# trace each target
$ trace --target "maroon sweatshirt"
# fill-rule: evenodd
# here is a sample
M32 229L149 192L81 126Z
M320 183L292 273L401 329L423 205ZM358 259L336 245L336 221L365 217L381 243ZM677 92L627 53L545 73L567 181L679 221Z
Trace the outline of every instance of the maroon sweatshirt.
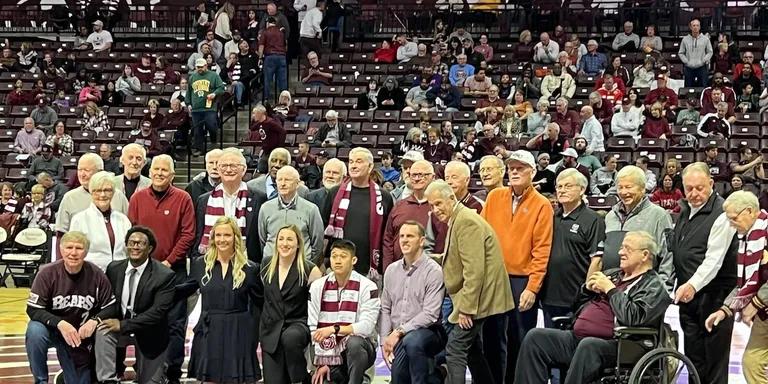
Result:
M404 200L398 201L391 211L385 227L383 242L382 263L382 269L385 270L392 263L402 258L402 252L399 245L399 232L400 228L406 221L413 220L417 221L426 228L431 221L432 229L435 234L435 243L432 253L442 253L447 233L447 224L443 223L436 219L430 219L430 206L425 199L424 203L419 203L413 195Z

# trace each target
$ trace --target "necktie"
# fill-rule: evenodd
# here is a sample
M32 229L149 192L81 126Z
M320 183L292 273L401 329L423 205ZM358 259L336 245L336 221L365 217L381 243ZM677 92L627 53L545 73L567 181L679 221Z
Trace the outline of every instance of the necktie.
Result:
M131 318L133 314L133 309L135 290L137 270L136 268L132 268L129 272L128 288L129 290L128 302L126 304L126 318Z
M276 188L272 190L270 194L268 199L270 199L270 200L276 197L277 197L277 192Z

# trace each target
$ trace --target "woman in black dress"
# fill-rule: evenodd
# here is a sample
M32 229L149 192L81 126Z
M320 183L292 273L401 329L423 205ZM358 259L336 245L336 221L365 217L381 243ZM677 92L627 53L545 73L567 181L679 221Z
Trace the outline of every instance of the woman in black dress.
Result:
M264 304L260 325L260 337L264 367L264 384L285 384L302 382L309 379L304 351L310 343L310 332L307 325L308 315L309 287L312 281L322 276L321 271L304 257L304 240L299 229L294 225L289 225L280 229L275 240L276 255L264 261L261 271L264 288Z
M257 358L257 310L261 305L263 289L256 264L248 261L240 229L235 220L229 217L219 217L212 228L210 234L214 246L210 247L204 257L196 259L193 263L188 281L177 287L177 296L189 296L199 288L202 296L202 305L200 318L194 330L194 335L189 366L189 376L206 383L255 383L262 378Z

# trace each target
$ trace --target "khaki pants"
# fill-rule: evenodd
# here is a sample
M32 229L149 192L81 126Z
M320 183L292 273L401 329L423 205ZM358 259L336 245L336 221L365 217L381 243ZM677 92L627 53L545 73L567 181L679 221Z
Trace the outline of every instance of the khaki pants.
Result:
M743 374L748 384L768 384L768 374L766 374L766 368L768 368L768 321L761 320L756 315L751 330L750 337L743 356L742 363Z

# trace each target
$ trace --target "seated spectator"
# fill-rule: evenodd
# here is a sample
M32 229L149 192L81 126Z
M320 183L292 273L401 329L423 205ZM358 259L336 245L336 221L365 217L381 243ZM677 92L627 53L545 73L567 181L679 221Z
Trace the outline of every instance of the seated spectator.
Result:
M437 89L430 89L427 93L427 101L434 106L437 111L452 112L458 112L461 105L462 93L458 87L451 84L447 77L443 77L439 86ZM483 102L481 100L479 104Z
M397 51L398 45L397 41L393 39L392 43L391 41L383 40L380 47L374 53L373 58L374 62L379 63L385 63L390 64L395 62L397 55Z
M474 45L473 41L465 38L462 42L463 50L467 57L467 62L471 65L478 69L482 67L487 69L487 63L481 53L474 50Z
M378 96L379 90L378 81L375 79L371 79L368 84L367 91L359 95L358 94L357 102L354 107L354 109L363 110L367 110L372 111L377 109L378 105Z
M131 227L131 222L125 214L111 209L111 201L115 193L120 193L116 188L112 173L101 171L93 175L89 182L89 189L91 197L91 202L88 208L75 214L71 219L70 231L78 231L84 233L88 238L90 242L85 259L105 272L109 263L115 260L122 260L126 258L126 245L124 241L127 232Z
M52 147L52 151L54 155L59 157L72 155L74 151L74 143L71 136L66 133L66 127L63 120L57 120L54 125L53 133L46 138L45 143L46 144Z
M526 119L527 131L527 135L534 136L539 134L544 131L546 127L550 122L552 116L548 113L549 103L548 101L541 101L541 100L537 103L536 112L529 114Z
M734 68L733 75L734 83L741 75L745 68L751 68L754 75L758 78L762 78L762 69L759 63L754 63L754 56L753 52L749 51L745 51L742 55L742 62L737 64Z
M648 169L648 164L650 163L650 159L646 155L642 155L637 158L635 162L635 166L641 169L645 175L645 193L651 193L657 186L657 179L655 174L652 170Z
M111 33L103 29L103 23L100 19L93 22L93 32L88 36L87 41L91 46L94 51L99 52L106 52L110 51L113 43L113 39Z
M211 53L211 45L204 41L198 45L198 51L193 53L190 56L187 61L187 68L191 69L195 67L195 63L198 59L205 58L205 54L206 55Z
M590 180L591 196L606 196L610 194L616 194L617 159L611 155L606 155L604 159L604 166L594 171L591 176Z
M23 89L23 81L19 79L15 81L13 89L10 93L7 94L5 101L6 105L11 106L15 106L30 105L32 102L32 95L28 92Z
M554 164L558 162L562 159L562 152L570 146L569 142L567 137L560 135L560 129L558 123L549 123L544 131L540 134L530 139L526 144L526 148L533 150L537 150L541 153L548 153L550 156L550 162Z
M156 129L152 127L150 121L143 121L140 130L129 137L129 142L141 145L147 151L148 159L164 153L168 153L168 150L162 142Z
M321 381L329 376L332 382L342 382L361 383L366 370L374 364L376 356L376 348L373 342L376 332L375 328L380 307L376 284L364 276L353 270L353 266L356 261L356 250L354 244L347 240L336 240L331 247L330 258L333 272L318 279L311 284L308 325L313 336L314 354L314 364L317 368L312 381ZM327 309L337 307L341 299L350 304L349 310L333 311ZM343 288L344 294L341 298L325 293Z
M541 93L541 97L540 101L553 101L560 97L564 97L569 99L574 96L576 89L576 82L570 74L562 71L562 66L558 63L553 65L551 70L544 78L541 83L540 89Z
M236 108L244 105L244 94L245 88L244 80L242 76L243 73L242 66L239 62L238 55L237 53L231 53L228 57L226 64L221 73L222 80L229 85L229 93L236 95L234 101ZM270 101L270 98L266 99Z
M575 149L571 147L566 149L561 153L563 159L556 166L554 171L556 179L564 170L569 169L575 169L584 176L588 184L585 188L585 190L590 190L589 183L591 176L589 168L579 163L578 160L579 155Z
M655 25L650 24L645 27L646 35L640 39L640 43L639 50L647 54L654 53L659 53L662 51L663 47L662 41L660 37L655 34L656 30Z
M427 144L424 149L424 159L435 164L439 164L446 165L451 159L453 152L452 148L441 140L440 135L440 130L437 128L429 128L427 135Z
M657 87L649 92L644 100L644 104L648 106L653 104L658 101L662 96L666 98L669 109L674 111L677 107L678 103L678 96L676 92L667 86L668 79L666 75L660 73L657 77Z
M644 231L634 231L626 234L621 245L621 262L619 268L593 273L577 294L575 307L577 315L574 321L572 330L547 329L539 328L530 331L522 343L514 382L533 384L547 384L550 368L568 366L568 382L586 383L597 378L603 368L615 366L618 340L614 339L613 331L614 325L633 327L658 327L671 300L659 275L654 269L654 264L659 252L659 246L651 235Z
M704 149L705 158L705 162L710 169L710 173L712 177L715 181L725 181L729 179L730 169L727 163L723 162L718 159L718 148L716 144L708 144Z
M728 110L728 105L724 102L717 103L717 112L713 113L709 113L701 117L701 119L697 127L697 132L700 137L715 137L728 139L731 134L731 124L727 118Z
M151 82L158 85L171 84L175 84L179 81L177 72L174 71L171 65L168 60L163 56L156 57L155 68L153 72L153 76Z
M402 111L428 111L430 107L430 104L427 97L427 94L430 89L429 83L429 79L425 78L422 78L420 84L410 89L406 95L405 100L406 105Z
M573 140L573 147L576 151L578 155L577 159L578 163L586 167L589 171L591 173L603 166L597 156L587 153L587 148L589 147L589 143L586 138L578 134Z
M4 47L0 56L0 73L5 72L17 72L18 70L17 64L17 60L15 56L9 46Z
M614 111L613 105L614 105L611 101L605 100L602 97L598 92L592 92L589 96L589 105L592 109L594 115L601 125L602 124L609 125Z
M78 100L78 104L83 105L87 103L87 102L100 103L102 98L101 91L98 84L98 80L95 74L88 77L87 85L82 88L79 93Z
M740 175L744 183L759 186L762 180L765 180L765 172L763 166L763 157L761 153L753 151L752 149L743 145L738 148L739 158L738 162L733 162L729 163L731 176L736 175Z
M415 127L409 130L400 145L398 155L401 156L411 151L414 151L422 153L424 152L425 143L423 141L423 136L424 134L421 128Z
M676 123L683 126L688 125L698 125L701 117L698 110L697 111L698 102L697 98L691 94L686 100L686 109L677 112Z
M513 104L511 104L517 114L518 118L523 119L527 119L534 111L532 104L526 99L522 91L517 90L514 95Z
M45 134L40 130L35 127L34 120L30 117L24 118L24 124L23 126L16 135L13 147L15 153L26 154L34 156L38 154L41 151L42 147L46 140Z
M493 61L494 50L492 46L488 44L488 34L481 34L478 41L478 44L474 46L474 51L479 53L483 55L484 61L489 62Z
M23 205L19 204L19 200L14 197L14 189L13 185L9 182L2 182L0 185L0 215L20 213L23 208Z
M150 99L147 104L148 113L147 111L142 118L142 121L148 121L153 129L159 129L162 125L165 116L159 112L159 102L155 99Z
M464 53L457 56L457 63L451 66L449 72L449 79L451 84L458 87L464 87L464 82L470 77L474 75L476 68L470 64L467 64L467 57Z
M98 105L105 107L121 106L126 97L121 93L116 91L115 82L109 81L106 86L104 92L102 92L102 98Z
M28 176L31 180L35 180L37 176L42 172L44 172L56 179L60 179L64 177L64 169L63 164L60 159L54 156L50 145L43 143L40 152L40 156L35 157L32 161L28 169Z
M757 76L753 71L753 67L749 66L745 66L742 70L740 75L734 78L733 84L733 88L735 91L737 96L741 95L743 91L743 86L747 84L752 85L753 89L756 93L760 93L762 89L761 78Z
M727 197L736 192L744 190L744 181L741 175L733 175L730 179L727 191L723 194L723 198L729 198Z
M311 166L317 163L314 155L310 154L310 143L305 138L298 143L298 151L292 164L300 174L301 180L308 184L306 179L312 178L313 184L317 184L320 180L322 170L316 168L312 169ZM313 172L316 170L321 172Z
M214 61L218 61L218 59L222 57L223 51L223 44L215 38L214 31L210 30L206 32L204 40L198 44L198 48L200 52L204 52L202 48L203 44L207 44L210 48L210 52L208 52L214 56ZM187 68L192 68L195 66L190 66Z
M674 187L674 177L668 173L665 173L661 180L663 185L657 187L651 195L650 197L650 201L660 206L670 213L679 213L681 208L679 202L684 196L680 189Z
M573 48L570 42L567 42L566 48L570 48L570 51L561 51L558 57L557 64L559 64L564 72L572 76L570 77L576 78L578 75L578 62L571 58L571 55L568 53L573 51L574 57L579 57L577 50Z
M410 41L409 42L407 34L400 34L396 35L396 41L398 44L396 51L396 59L400 64L405 63L410 61L414 57L418 54L418 46L416 42Z
M39 184L36 184L31 188L30 201L25 204L22 211L21 218L22 227L27 228L38 228L46 231L50 229L50 225L54 218L52 209L50 203L45 201L45 189L43 185Z
M612 116L611 123L611 129L613 136L620 137L631 137L636 139L640 137L640 127L643 122L643 116L633 112L632 110L632 101L626 96L622 101L621 109Z
M109 119L104 111L102 111L94 102L90 101L85 103L85 112L84 116L85 120L84 125L80 128L85 131L93 131L98 134L109 131L111 127L110 126Z
M724 42L717 43L717 52L712 56L711 63L711 67L713 72L718 73L729 73L733 65L731 52L729 52L729 48L728 44Z
M109 172L116 174L120 174L122 172L121 167L121 162L117 159L113 157L113 152L111 144L106 143L102 143L99 147L98 153L104 164L103 170ZM137 166L138 169L133 173L137 176L144 164L142 161L141 165ZM131 144L127 144L123 149L124 152L126 147L130 148ZM146 156L142 155L141 160Z
M221 66L217 63L215 58L213 54L207 54L203 56L206 61L206 64L209 70L220 76L221 76L222 72L222 70Z
M712 78L712 85L704 89L700 97L700 101L702 108L706 105L711 107L714 112L714 103L721 101L725 101L733 105L735 102L736 93L733 88L726 85L723 73L719 72L715 72ZM713 93L716 93L716 89L721 92L720 97L714 96L713 98Z
M760 103L759 98L757 94L753 93L754 89L753 85L749 83L745 83L741 85L742 90L741 94L737 96L736 105L735 109L742 113L753 112L758 112L759 104Z
M581 57L578 67L578 75L597 76L599 75L608 67L608 63L606 55L597 51L598 47L597 41L593 40L589 40L587 44L587 53Z
M511 78L510 74L505 72L501 74L500 80L498 85L499 89L499 98L506 100L512 96L512 92L515 87L515 85L511 82Z
M186 104L185 99L188 85L188 81L186 77L182 77L179 82L178 89L174 91L170 98L169 97L168 105L170 105L170 101L176 99L180 101L183 108L186 108Z
M394 167L392 166L393 160L393 155L388 152L384 152L381 156L381 166L378 168L384 178L385 181L390 181L396 183L400 181L401 175L399 171Z
M541 96L540 86L540 82L539 78L535 76L531 67L527 67L523 69L523 73L517 81L515 85L515 91L522 93L525 99L539 99Z
M570 138L574 137L577 133L581 131L581 125L582 127L581 119L578 112L568 109L569 105L568 100L564 97L559 97L555 103L556 111L552 118L552 122L557 123L560 128L560 135Z
M314 146L319 146L324 148L333 147L347 147L351 145L351 135L345 124L340 124L337 111L330 110L325 114L326 123L321 126L315 136L314 142Z
M586 151L587 154L593 154L596 156L600 156L605 151L603 129L601 123L597 118L592 107L590 106L585 106L581 108L580 116L583 122L582 129L580 135L587 140L588 144Z
M291 93L287 90L283 90L278 97L278 101L272 109L273 117L282 122L294 119L298 113L298 109L293 103Z
M131 67L133 75L142 83L147 84L152 83L154 76L155 69L152 60L152 55L147 52L142 55L140 62L136 64ZM124 71L125 74L125 68Z
M377 95L378 109L383 110L402 110L405 106L405 94L402 89L399 87L395 77L390 75L385 80L383 86Z
M304 84L316 86L325 85L329 85L333 75L320 65L317 53L312 51L307 54L307 58L310 66L304 68L301 79L302 83Z
M158 130L171 131L175 131L174 140L177 143L182 143L185 145L189 137L190 126L191 122L190 117L187 110L183 109L181 102L177 99L172 99L169 111L165 116L162 123L158 128Z
M498 124L500 134L506 137L514 137L518 136L522 134L522 120L518 116L513 105L507 105L504 109L501 119Z
M557 60L560 49L558 43L550 39L548 32L543 32L540 36L540 42L533 47L533 60L535 63L548 64L554 64Z
M519 37L519 42L515 47L513 52L513 56L516 60L521 61L527 61L533 56L534 52L534 44L532 40L532 34L530 30L526 29L521 31Z
M231 32L231 39L223 39L228 41L226 41L223 46L223 50L222 57L227 58L233 53L238 54L240 51L239 47L239 43L243 41L242 36L240 31L234 28ZM277 25L276 21L274 25Z
M617 34L613 40L612 45L613 51L620 52L633 52L637 50L641 47L640 43L640 39L638 35L633 32L633 23L630 21L626 21L623 26L623 32Z
M663 105L659 102L655 102L650 108L650 115L646 116L641 128L641 137L646 138L653 138L666 139L671 138L671 130L668 121L664 115L664 110Z
M39 99L37 103L37 107L30 113L30 116L33 120L37 128L45 132L51 132L54 124L58 120L58 116L55 110L49 106L49 99L44 97Z
M549 167L550 163L550 157L549 153L543 152L539 152L537 159L536 170L532 183L534 188L541 193L555 193L555 185L556 181L555 174Z
M616 104L623 99L623 92L614 81L614 76L607 73L603 75L603 84L597 91L603 99L605 99L611 102L611 104Z
M483 96L488 95L488 91L493 85L490 77L487 77L485 69L481 68L476 70L474 75L469 77L465 80L464 85L465 94L473 96Z
M90 382L92 372L90 368L93 337L99 318L106 318L115 300L111 285L105 274L95 265L84 260L90 243L85 234L73 231L63 235L59 244L61 259L40 270L33 282L27 306L27 313L30 318L26 331L26 351L33 377L39 382L47 382L49 377L48 366L48 348L52 346L57 350L58 363L63 371L64 381L71 383ZM66 297L78 298L76 300L60 300Z

